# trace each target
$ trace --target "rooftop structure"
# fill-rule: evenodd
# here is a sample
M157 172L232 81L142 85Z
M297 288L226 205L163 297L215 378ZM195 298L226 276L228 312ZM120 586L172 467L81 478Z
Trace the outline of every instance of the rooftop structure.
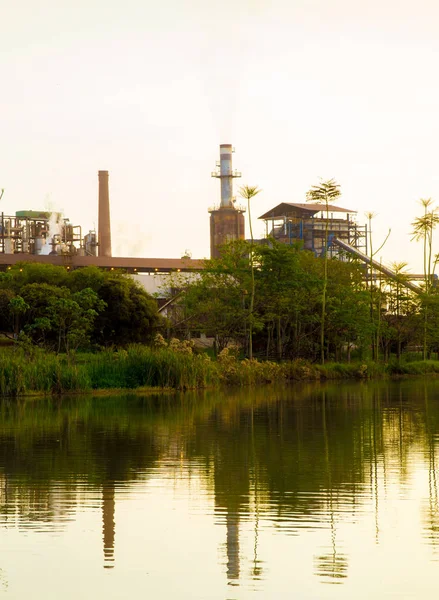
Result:
M0 271L4 271L13 266L23 262L27 262L47 264L62 266L70 270L91 265L108 270L122 270L127 273L137 274L140 273L163 273L201 271L204 267L204 261L195 259L183 258L181 259L153 258L83 256L79 255L59 254L40 255L30 254L24 255L23 253L7 254L0 253Z
M367 225L358 225L356 221L356 210L330 205L327 216L325 205L306 203L290 203L282 202L258 218L265 221L266 237L272 237L281 242L291 244L298 242L303 243L304 249L312 251L317 255L324 255L325 249L326 225L328 229L328 253L332 256L340 256L344 251L338 246L332 245L331 241L334 237L363 252L367 252Z

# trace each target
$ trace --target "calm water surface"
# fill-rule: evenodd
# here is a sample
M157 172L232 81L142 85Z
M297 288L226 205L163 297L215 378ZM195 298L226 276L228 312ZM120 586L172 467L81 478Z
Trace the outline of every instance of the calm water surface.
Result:
M6 598L103 598L206 599L437 598L439 572L439 381L414 380L395 383L316 385L160 397L82 398L2 404L0 408L0 594Z

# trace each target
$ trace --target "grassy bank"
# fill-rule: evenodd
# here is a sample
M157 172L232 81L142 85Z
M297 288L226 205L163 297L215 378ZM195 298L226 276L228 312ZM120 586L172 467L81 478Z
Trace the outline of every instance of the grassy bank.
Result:
M30 356L19 349L4 349L0 351L0 397L10 397L35 393L51 395L72 392L85 392L97 390L132 390L141 388L196 389L223 385L244 386L286 381L362 379L380 378L397 375L420 375L428 373L439 373L439 361L421 361L384 364L363 362L346 364L332 363L320 365L297 361L278 364L274 362L239 360L231 353L224 351L215 361L203 354L195 354L183 343L178 347L152 348L136 346L117 352L102 352L95 354L79 354L74 358L36 351Z

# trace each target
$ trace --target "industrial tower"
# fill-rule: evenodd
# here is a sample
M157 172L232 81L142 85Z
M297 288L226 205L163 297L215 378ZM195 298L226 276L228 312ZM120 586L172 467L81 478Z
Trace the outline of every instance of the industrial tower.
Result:
M220 206L213 207L209 209L210 217L210 228L211 258L218 258L220 255L220 247L228 242L239 239L245 239L245 223L244 216L245 208L240 206L235 206L235 200L233 196L233 178L241 177L241 173L232 169L232 157L233 149L231 144L220 144L220 160L216 165L216 169L210 176L221 179L221 201Z

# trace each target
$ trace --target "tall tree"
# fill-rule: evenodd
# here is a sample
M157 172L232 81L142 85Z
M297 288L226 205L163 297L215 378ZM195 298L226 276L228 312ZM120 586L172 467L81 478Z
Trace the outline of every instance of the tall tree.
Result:
M325 358L325 326L326 304L326 299L328 275L327 265L328 261L328 239L329 217L329 205L341 196L340 185L333 179L325 181L321 180L319 184L311 187L306 196L308 202L310 202L324 205L326 216L325 220L324 257L324 276L322 294L321 327L320 343L321 363L324 364Z
M385 294L387 309L383 315L383 320L385 323L383 330L386 335L382 337L382 342L385 347L385 352L388 359L391 350L396 351L397 360L400 360L402 353L403 346L410 344L422 343L423 338L422 327L422 314L421 310L422 301L418 294L414 294L412 290L408 289L406 285L409 280L409 276L405 271L408 263L396 261L390 264L392 271L396 274L396 278L385 278L386 290Z
M178 335L187 336L195 332L204 333L215 338L215 350L220 351L233 341L244 345L247 341L247 324L248 312L247 305L251 290L251 282L248 255L249 255L249 243L243 240L237 240L224 246L220 258L205 260L205 267L196 277L170 276L169 289L185 290L176 299L174 306L174 316L170 325Z
M253 359L253 343L252 339L253 331L253 317L255 293L254 259L254 244L251 215L251 200L262 191L256 186L250 186L246 185L240 187L239 192L240 196L247 201L248 214L250 234L250 256L251 278L251 291L249 313L249 328L248 351L249 359Z
M428 318L428 311L429 297L431 290L432 278L437 260L433 258L432 250L433 240L433 232L439 221L438 209L433 206L433 200L430 198L426 199L421 199L420 203L424 210L423 215L414 219L412 226L412 239L418 241L423 240L424 268L424 275L425 295L423 304L424 316L424 327L423 356L425 361L427 357L427 340Z

